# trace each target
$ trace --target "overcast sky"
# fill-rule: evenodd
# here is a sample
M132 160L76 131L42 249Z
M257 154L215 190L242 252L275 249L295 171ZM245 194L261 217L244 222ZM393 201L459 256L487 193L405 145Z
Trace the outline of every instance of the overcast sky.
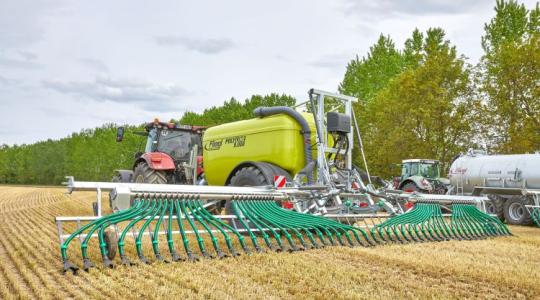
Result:
M347 62L357 54L363 56L381 33L390 35L400 48L416 26L422 30L437 26L442 27L461 53L475 63L482 54L480 44L483 26L493 15L494 1L439 0L429 1L398 0L282 1L127 1L60 1L0 0L0 144L18 144L63 137L74 131L111 122L138 124L156 117L166 120L180 117L185 110L199 111L233 97L243 100L253 94L284 93L303 99L310 87L335 91L344 74ZM529 8L534 1L525 1Z

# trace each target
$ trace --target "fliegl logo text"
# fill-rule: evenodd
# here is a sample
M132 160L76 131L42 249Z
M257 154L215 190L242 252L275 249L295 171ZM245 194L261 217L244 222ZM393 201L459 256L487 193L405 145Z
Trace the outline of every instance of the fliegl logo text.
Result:
M208 141L204 146L205 150L210 151L219 150L221 147L223 143L223 141L221 138L220 140L216 140Z

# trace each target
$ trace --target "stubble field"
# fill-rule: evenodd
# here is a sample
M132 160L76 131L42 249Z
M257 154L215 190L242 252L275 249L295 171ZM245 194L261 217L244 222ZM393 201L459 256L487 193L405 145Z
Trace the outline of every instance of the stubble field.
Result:
M308 298L320 299L435 298L505 298L520 299L540 297L540 229L533 227L511 227L515 236L475 241L459 241L398 245L387 245L369 248L328 247L323 249L292 253L269 253L218 260L203 260L195 263L181 262L169 264L161 263L131 267L120 266L114 269L101 269L95 244L90 245L90 251L98 268L86 273L81 271L78 275L62 273L56 229L53 217L61 215L90 215L94 193L78 192L66 197L63 188L0 186L0 298L78 298L188 298L217 299ZM74 263L81 264L77 243L70 252Z

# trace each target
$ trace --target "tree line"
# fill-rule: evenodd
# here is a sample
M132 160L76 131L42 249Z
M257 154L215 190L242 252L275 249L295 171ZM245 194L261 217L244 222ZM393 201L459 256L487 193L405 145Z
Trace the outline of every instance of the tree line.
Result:
M467 60L446 37L441 28L430 28L426 32L414 31L399 50L390 37L382 34L366 56L351 60L339 88L340 92L358 97L360 101L355 108L359 121L367 156L374 174L390 176L400 170L392 166L407 158L432 158L441 160L446 171L454 156L471 148L483 149L493 153L522 153L540 150L540 9L538 3L531 10L515 1L498 1L495 7L495 16L485 25L481 43L484 53L477 65L471 65Z
M109 181L116 169L132 169L134 161L134 156L137 151L143 151L147 138L133 133L143 131L143 124L137 126L123 125L125 129L124 140L120 143L116 143L116 136L117 124L110 123L94 129L85 129L58 140L47 140L28 145L0 146L0 183L25 184L42 184L46 185L59 184L64 181L66 175L75 176L78 180ZM271 94L265 96L255 95L241 102L233 98L225 102L223 106L209 108L200 114L190 112L185 114L180 120L180 124L188 124L210 126L242 119L251 118L253 109L259 106L293 106L296 99L285 95Z
M475 66L447 38L443 28L431 28L423 32L415 29L402 47L397 47L390 36L381 35L366 55L352 59L348 64L342 81L338 87L339 92L357 97L359 101L354 107L359 123L371 173L388 177L400 171L394 165L407 158L433 158L441 160L446 169L456 155L470 148L484 149L493 153L522 153L540 150L540 10L538 2L531 10L515 1L497 0L495 7L495 15L485 26L480 45L485 53ZM28 145L0 146L0 183L37 184L59 184L67 174L82 180L109 180L114 169L131 169L135 151L144 148L145 138L129 134L130 131L141 130L142 126L128 126L123 144L115 142L116 124L108 124L94 129L86 129L59 140L48 140ZM255 95L242 102L232 98L221 105L209 108L200 113L186 112L178 121L182 124L212 126L253 117L252 110L259 106L293 106L297 100L287 95L271 94L265 96ZM354 159L361 165L357 152Z

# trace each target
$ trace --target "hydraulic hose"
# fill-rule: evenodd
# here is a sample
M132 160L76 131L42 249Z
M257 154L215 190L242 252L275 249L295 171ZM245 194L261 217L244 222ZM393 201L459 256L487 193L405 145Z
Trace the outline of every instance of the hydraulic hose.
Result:
M291 117L300 125L302 129L302 133L304 141L304 152L305 166L312 162L311 135L311 129L308 123L305 119L300 113L289 107L285 106L276 106L274 107L258 107L253 111L254 115L261 118L278 114L283 114L287 115ZM313 175L311 171L307 174L308 186L312 183L313 179Z

